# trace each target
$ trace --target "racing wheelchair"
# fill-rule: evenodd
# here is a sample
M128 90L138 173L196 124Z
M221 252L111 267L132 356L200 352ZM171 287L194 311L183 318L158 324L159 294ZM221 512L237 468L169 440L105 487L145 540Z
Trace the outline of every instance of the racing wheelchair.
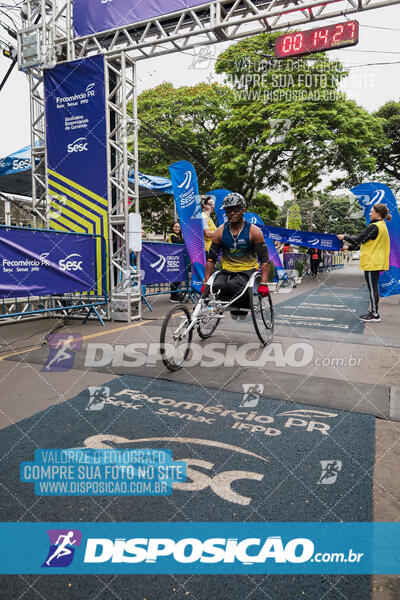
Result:
M252 274L241 292L229 301L221 301L213 290L213 284L220 271L216 271L210 278L208 282L208 294L201 297L191 313L186 305L180 304L172 308L166 316L161 329L160 346L162 361L169 370L175 371L181 368L189 353L195 327L201 339L207 339L211 337L217 328L220 321L228 315L224 314L233 311L232 318L238 317L242 319L246 317L248 311L250 311L255 331L262 345L265 346L271 343L273 337L274 323L274 314L273 305L270 293L263 298L258 292L258 288L261 281L261 275L257 271ZM248 294L249 309L236 309L233 305Z

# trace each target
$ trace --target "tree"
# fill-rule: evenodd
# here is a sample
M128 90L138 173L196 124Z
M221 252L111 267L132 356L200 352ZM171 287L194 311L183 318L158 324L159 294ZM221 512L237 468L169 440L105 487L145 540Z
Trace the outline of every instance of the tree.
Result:
M250 37L228 48L218 59L216 65L217 73L224 74L234 93L230 117L218 125L219 144L212 160L217 178L217 186L234 188L241 191L249 200L262 188L272 189L280 185L285 189L291 188L296 194L310 192L321 182L323 176L338 170L342 170L344 179L375 170L376 161L370 152L372 148L382 143L382 123L339 91L339 83L348 75L340 61L330 61L325 54L314 54L295 61L274 61L266 57L271 56L275 39L281 32Z
M138 96L138 117L140 122L139 143L140 170L145 173L168 176L168 166L172 163L184 159L190 161L195 167L198 176L200 192L206 191L213 186L215 178L214 168L211 159L218 143L216 130L219 123L227 118L232 97L232 92L229 87L212 84L202 83L192 87L181 87L176 89L168 82L143 92Z
M382 106L374 115L382 120L383 130L387 138L386 143L377 147L374 153L377 160L377 172L382 171L390 178L400 182L400 102L391 101Z
M257 193L251 202L247 207L249 212L253 212L259 215L262 219L266 225L277 225L280 209L272 200L268 195L260 192L261 193Z
M200 192L205 192L213 187L215 176L211 158L217 144L216 126L227 117L232 92L228 87L204 83L191 87L182 87L175 89L171 83L165 83L141 93L138 98L138 117L140 122L139 139L139 158L141 171L152 175L169 176L168 166L177 161L185 159L193 163L198 176ZM168 232L173 219L173 200L164 196L141 199L141 211L145 231Z
M320 192L312 195L304 195L297 198L297 204L300 212L303 225L303 229L309 229L317 232L338 234L345 233L351 235L357 235L365 228L366 224L364 214L355 198L351 196L337 196L324 192ZM286 201L282 208L280 226L285 226L285 220L287 211L293 203L293 201ZM318 199L321 205L317 208L312 207L314 199ZM295 226L290 228L298 229Z
M288 228L291 229L297 230L301 230L302 224L302 218L299 205L296 202L289 207L288 212Z
M172 196L164 195L160 196L157 196L140 199L140 211L142 218L142 225L145 232L165 235L171 232L171 227L173 222L174 216L173 200Z

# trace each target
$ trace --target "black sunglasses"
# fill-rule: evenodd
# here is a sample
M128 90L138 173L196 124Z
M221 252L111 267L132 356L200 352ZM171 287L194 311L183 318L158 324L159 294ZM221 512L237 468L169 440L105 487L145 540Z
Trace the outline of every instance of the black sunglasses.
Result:
M236 206L232 207L228 207L224 209L226 213L231 212L238 213L243 209L239 206Z

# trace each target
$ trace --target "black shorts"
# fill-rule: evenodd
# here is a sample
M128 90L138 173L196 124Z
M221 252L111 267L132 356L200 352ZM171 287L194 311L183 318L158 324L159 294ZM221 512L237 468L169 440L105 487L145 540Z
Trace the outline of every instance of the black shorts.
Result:
M216 277L213 284L213 293L217 295L218 299L225 301L230 301L241 293L248 283L250 277L256 270L251 270L239 272L220 271ZM250 308L249 298L248 294L244 294L239 300L232 305L234 308Z

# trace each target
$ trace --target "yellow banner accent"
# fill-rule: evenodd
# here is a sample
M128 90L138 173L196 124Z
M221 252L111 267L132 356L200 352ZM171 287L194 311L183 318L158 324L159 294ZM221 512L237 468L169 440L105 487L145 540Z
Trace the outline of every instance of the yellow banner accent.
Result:
M90 233L100 235L104 235L106 242L106 254L108 258L108 220L107 201L96 194L63 176L49 169L48 173L73 187L78 191L81 191L90 198L84 197L49 177L48 181L51 186L62 192L62 196L53 190L49 189L49 194L59 201L51 203L55 210L61 209L62 214L49 222L52 229L73 231L79 233L86 233L85 229ZM102 279L102 242L100 238L96 239L97 273L97 282L100 296L103 290ZM77 204L74 200L79 201L92 209L92 212ZM108 262L107 260L106 265L107 289L109 288L109 283ZM77 223L68 220L73 218ZM99 205L95 202L100 202L104 207ZM62 202L65 198L66 202Z
M73 187L77 190L83 193L93 199L104 205L107 210L108 204L108 200L98 195L86 188L69 179L54 171L48 168L48 174L50 174Z

